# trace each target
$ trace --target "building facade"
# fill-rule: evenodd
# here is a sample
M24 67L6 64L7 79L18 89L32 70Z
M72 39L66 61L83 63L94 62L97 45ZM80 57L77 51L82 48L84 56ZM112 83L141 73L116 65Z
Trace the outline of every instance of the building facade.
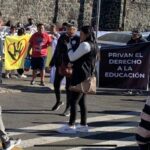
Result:
M57 23L55 22L62 23L72 19L76 20L80 28L84 24L88 24L92 23L93 27L96 25L97 15L97 4L98 0L0 0L0 13L5 21L9 20L13 20L14 23L18 22L27 23L27 18L31 17L35 19L35 22L42 22L48 24L53 23L51 22ZM116 30L121 29L126 30L130 30L133 28L137 27L144 31L150 29L150 0L101 0L100 25L100 30Z

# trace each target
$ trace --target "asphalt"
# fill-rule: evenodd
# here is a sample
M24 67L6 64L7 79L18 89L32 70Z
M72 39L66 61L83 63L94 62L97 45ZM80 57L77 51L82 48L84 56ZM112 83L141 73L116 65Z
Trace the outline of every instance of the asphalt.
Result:
M40 83L40 79L38 76L36 80L36 85L30 85L31 76L31 72L26 72L28 78L24 79L19 78L17 79L8 79L2 78L2 84L0 84L0 100L3 111L3 117L6 128L7 131L11 132L16 131L20 132L20 128L39 125L43 124L54 123L59 124L57 123L69 121L67 117L61 116L61 113L65 110L65 105L61 107L58 111L54 112L50 110L55 103L55 96L53 88L53 84L49 83L49 76L50 75L46 74L45 87L39 85ZM143 91L143 93L132 95L125 93L128 90L116 89L97 88L97 95L87 95L88 114L88 118L107 115L114 115L131 112L136 115L131 119L125 120L121 119L116 122L110 120L106 121L98 122L91 122L90 125L94 127L103 127L112 126L115 124L120 124L128 122L136 125L139 118L140 111L142 110L145 100L149 94L149 91ZM76 144L80 145L85 144L89 142L89 144L98 142L96 140L108 140L108 136L111 139L120 138L123 136L131 135L134 130L124 130L128 133L119 132L116 134L107 132L103 134L98 132L98 135L94 135L90 137L86 138L79 138L79 140L68 140L67 143L60 142L58 143L62 145L69 144ZM30 134L17 136L22 139L27 139L40 137L41 138L46 135L46 133L31 131L29 129ZM38 146L27 148L29 150L49 150L49 146L38 145ZM64 85L60 88L62 89L61 99L65 102L66 97ZM128 147L128 150L137 150L137 146ZM49 133L57 137L58 135L53 130ZM120 149L121 150L127 149L125 148ZM54 149L60 149L55 147ZM65 149L64 147L60 150ZM80 118L80 115L77 116Z

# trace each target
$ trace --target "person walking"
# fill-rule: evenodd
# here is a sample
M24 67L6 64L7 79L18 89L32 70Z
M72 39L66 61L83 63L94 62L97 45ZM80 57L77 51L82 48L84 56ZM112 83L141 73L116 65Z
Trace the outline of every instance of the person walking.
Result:
M30 55L30 51L32 47L31 62L31 66L33 70L32 76L31 85L34 85L35 83L35 79L37 74L37 70L40 70L40 74L41 80L40 84L41 86L45 86L44 80L45 78L45 66L46 58L48 53L47 49L50 44L52 40L50 36L45 32L44 24L40 23L37 26L38 32L34 33L31 37L29 41L29 44L27 57L31 56Z
M54 83L54 89L56 97L56 102L54 106L52 107L52 111L54 111L58 110L63 103L61 100L60 94L61 94L60 90L60 86L62 81L64 77L65 76L59 73L59 67L60 67L62 63L66 65L68 65L70 61L69 60L67 53L68 50L65 41L67 39L69 40L72 46L72 49L75 51L79 45L80 41L80 39L78 35L76 33L77 30L76 25L75 23L71 23L71 22L67 24L67 31L60 36L58 40L57 46L56 47L55 52L49 65L51 69L54 65L56 68ZM67 116L69 115L70 107L69 101L70 93L68 89L70 84L70 78L68 77L66 77L66 95L67 93L66 102L66 106L65 110L62 115Z
M9 137L5 130L4 124L2 118L2 114L1 105L0 107L0 137L2 144L2 150L12 150L13 148L21 143L21 139L15 139L15 140Z
M71 86L74 86L80 83L85 80L90 76L91 76L94 70L95 66L97 49L96 38L92 27L90 26L83 26L80 31L80 44L78 48L74 51L69 41L68 45L67 43L68 51L68 56L70 60L73 64L73 72L70 83ZM69 98L71 107L70 112L70 116L69 123L66 125L65 125L58 129L58 132L61 133L67 133L67 134L79 132L88 132L87 117L87 112L86 99L87 95L88 94L71 91L70 92L71 97L70 100ZM76 126L75 121L76 123L77 111L77 104L79 104L80 108L80 112L81 118L80 125Z

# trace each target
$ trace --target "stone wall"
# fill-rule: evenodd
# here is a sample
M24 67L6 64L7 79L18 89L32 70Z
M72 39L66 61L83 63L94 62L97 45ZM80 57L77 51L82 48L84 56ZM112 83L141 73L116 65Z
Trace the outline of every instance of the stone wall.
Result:
M100 15L101 13L100 18L100 29L103 30L117 30L119 27L120 21L121 5L121 0L101 0L101 11Z
M144 31L149 30L150 32L150 0L127 0L126 4L125 17L125 30L129 30L136 27L137 28L138 28L142 31Z
M25 22L26 22L28 17L34 17L37 22L40 21L48 23L51 19L52 21L54 10L54 2L53 0L47 1L49 0L0 0L0 8L2 15L5 21L6 20L10 19L14 21L14 22L19 21L24 23Z
M18 22L19 21L23 23L27 22L27 18L29 17L33 17L34 18L36 22L42 22L46 23L57 22L62 23L71 19L73 19L78 20L79 16L80 15L78 14L83 15L83 22L90 23L91 21L92 7L91 2L92 4L92 0L85 0L84 6L84 11L80 12L79 13L80 7L80 0L0 0L0 10L2 14L4 20L12 19L14 22Z
M0 0L0 13L1 13L4 20L12 19L15 23L19 21L23 23L26 23L28 17L32 17L34 18L36 22L41 22L49 24L52 22L59 22L60 24L71 19L75 19L78 23L79 26L91 23L91 18L92 20L92 24L94 27L96 23L97 13L97 0ZM124 30L130 30L135 27L138 27L142 29L140 30L145 30L149 28L150 28L150 0L101 0L101 9L100 24L100 28L103 30L118 30L119 27L124 28ZM92 11L93 4L94 2L94 7Z

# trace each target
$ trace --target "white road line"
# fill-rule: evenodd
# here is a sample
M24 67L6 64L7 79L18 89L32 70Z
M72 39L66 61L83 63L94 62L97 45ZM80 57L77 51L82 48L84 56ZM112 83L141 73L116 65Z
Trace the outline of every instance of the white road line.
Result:
M9 132L9 135L12 136L18 135L31 133L36 131L37 130L41 131L46 130L53 130L58 128L62 126L62 124L55 124L51 123L49 124L45 124L34 126L33 126L22 128L15 129L19 131L17 132ZM93 122L101 122L106 121L122 119L130 118L134 117L133 113L131 112L127 112L129 113L124 113L117 115L107 115L95 117L92 117L88 118L88 123ZM76 121L79 122L79 119Z
M44 137L35 138L22 141L22 144L21 145L23 148L32 147L35 145L50 144L56 142L58 142L68 140L76 139L80 137L85 137L94 135L99 134L101 134L98 132L104 133L108 132L112 132L113 130L113 132L121 130L125 130L134 128L133 125L133 123L125 123L120 125L108 127L100 127L90 128L90 129L89 133L80 134L73 136L70 137L69 135L58 134L57 136L57 134L53 136L48 136L48 135Z

